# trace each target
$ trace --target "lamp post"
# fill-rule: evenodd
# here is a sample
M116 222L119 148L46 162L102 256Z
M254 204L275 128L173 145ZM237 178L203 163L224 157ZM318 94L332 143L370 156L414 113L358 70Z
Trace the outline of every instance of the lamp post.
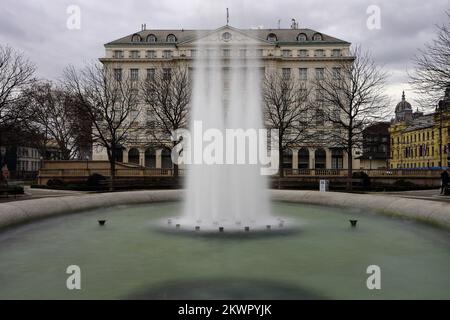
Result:
M369 170L372 170L372 156L369 156Z
M86 155L86 169L88 173L89 171L89 157L90 156Z

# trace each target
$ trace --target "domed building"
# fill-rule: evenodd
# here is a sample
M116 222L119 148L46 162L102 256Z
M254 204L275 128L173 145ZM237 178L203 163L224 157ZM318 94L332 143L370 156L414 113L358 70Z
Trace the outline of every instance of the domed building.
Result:
M411 104L406 101L404 91L401 100L396 106L395 111L395 116L389 128L390 136L390 168L395 169L427 169L447 167L450 165L450 109L444 106L450 106L450 87L446 91L444 99L440 101L434 113L426 114L418 111L413 112Z
M405 92L403 91L402 95L402 99L397 105L395 109L395 122L410 121L413 117L413 112L411 104L405 99Z

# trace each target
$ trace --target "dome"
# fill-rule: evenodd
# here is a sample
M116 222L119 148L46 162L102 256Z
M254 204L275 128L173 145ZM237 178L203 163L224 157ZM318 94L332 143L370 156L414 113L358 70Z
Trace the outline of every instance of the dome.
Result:
M405 111L410 110L412 111L412 107L410 103L405 100L405 95L404 90L402 96L402 101L399 102L396 107L395 112L401 112Z

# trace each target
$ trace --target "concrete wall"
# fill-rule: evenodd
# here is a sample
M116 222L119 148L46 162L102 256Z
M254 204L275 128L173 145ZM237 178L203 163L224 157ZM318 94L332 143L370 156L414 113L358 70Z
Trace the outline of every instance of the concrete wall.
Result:
M153 191L118 192L114 193L93 194L19 201L0 204L0 229L7 227L57 215L72 213L99 208L110 207L118 205L129 205L156 202L171 201L180 201L185 193L181 190L158 190ZM429 223L450 229L450 207L448 203L442 202L400 198L390 196L376 195L351 194L332 192L276 190L271 190L272 200L299 203L305 203L336 207L349 207L366 209L372 212L397 216Z

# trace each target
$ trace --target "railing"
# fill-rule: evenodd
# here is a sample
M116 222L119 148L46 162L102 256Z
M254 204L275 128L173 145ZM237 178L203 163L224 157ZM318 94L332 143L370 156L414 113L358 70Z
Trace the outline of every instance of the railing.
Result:
M440 170L414 169L355 169L351 172L362 172L366 173L370 177L440 177ZM284 169L284 177L297 177L320 176L334 177L339 176L344 177L348 175L348 169Z
M370 177L431 177L436 178L440 176L440 170L402 169L356 169L352 172L364 172ZM78 178L87 177L95 173L108 177L110 176L110 169L41 169L39 173L39 178L66 178L73 177ZM346 177L349 172L345 169L284 169L283 173L285 177ZM170 168L121 168L116 170L116 177L168 177L173 176L174 170ZM185 170L179 168L179 176L185 176Z
M87 177L95 173L107 177L111 176L111 171L108 169L41 169L39 173L39 178L55 178L62 177L60 178L71 177ZM161 177L173 176L173 169L159 168L129 168L125 169L121 168L122 169L116 169L115 172L117 177L156 177L163 176ZM184 171L179 168L179 175L182 176L184 175Z

